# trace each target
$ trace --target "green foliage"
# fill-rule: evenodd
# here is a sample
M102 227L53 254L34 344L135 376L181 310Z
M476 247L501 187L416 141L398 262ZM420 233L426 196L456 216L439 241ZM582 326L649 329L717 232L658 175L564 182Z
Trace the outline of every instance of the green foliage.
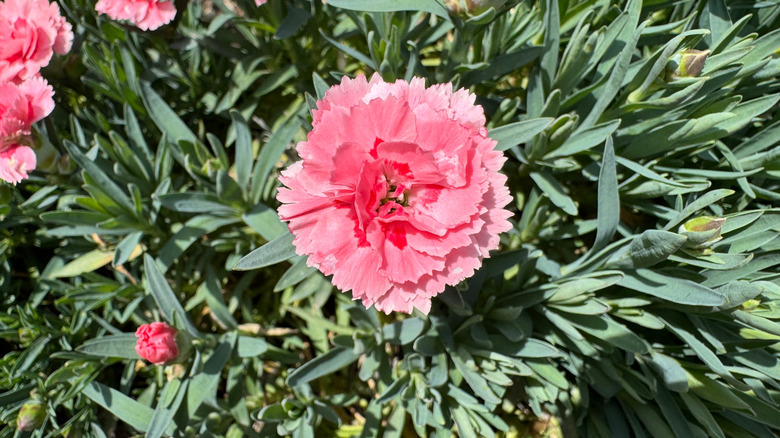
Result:
M250 0L178 1L174 23L149 33L95 14L93 1L61 0L78 37L62 67L43 72L56 91L57 109L36 131L40 141L48 141L65 157L56 170L35 172L19 186L0 186L0 298L7 313L0 316L0 421L13 426L22 406L34 399L44 404L46 417L31 436L295 436L457 436L718 437L776 436L780 430L780 118L780 6L768 1L512 1L476 16L450 15L441 1L273 0L259 8ZM486 112L489 131L509 158L504 168L514 197L515 229L501 237L501 247L472 278L438 296L429 315L383 315L354 303L293 251L291 235L275 213L279 171L296 160L293 143L305 139L311 106L342 76L376 71L387 81L418 76L471 89ZM163 368L139 362L132 334L140 324L165 320L193 338L193 354L183 363ZM0 437L16 437L14 427L3 427ZM691 66L706 57L700 74Z

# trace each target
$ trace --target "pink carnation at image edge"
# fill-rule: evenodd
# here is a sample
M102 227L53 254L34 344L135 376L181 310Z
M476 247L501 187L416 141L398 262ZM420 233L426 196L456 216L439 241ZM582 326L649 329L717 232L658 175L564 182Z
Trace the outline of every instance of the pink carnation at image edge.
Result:
M512 200L500 170L505 159L502 153L494 150L496 142L488 137L482 108L474 104L475 96L464 90L452 91L452 84L438 84L426 89L423 78L386 84L376 73L369 82L362 74L355 79L346 78L329 90L313 114L313 128L307 140L298 144L297 150L302 159L283 172L280 180L286 187L279 188L279 217L288 223L298 255L309 255L308 264L332 276L333 284L343 291L352 290L354 298L387 313L394 311L410 313L414 307L428 314L433 296L471 276L493 249L498 247L500 233L511 229L510 212L502 208Z
M0 179L15 185L28 177L27 172L35 169L36 165L36 157L34 151L29 147L21 145L11 145L0 150Z
M18 84L7 82L0 85L0 179L15 185L28 177L28 173L36 168L37 160L34 151L29 147L18 143L30 134L32 124L46 117L54 109L53 88L39 75Z
M173 20L177 12L172 1L146 0L99 0L94 8L101 14L105 14L112 19L117 20L127 20L143 30L155 30L161 26L166 24Z
M6 0L0 3L0 38L4 43L0 50L0 81L21 81L36 75L41 68L48 65L53 53L64 54L70 50L73 38L72 26L61 16L59 6L55 3L50 3L46 0Z

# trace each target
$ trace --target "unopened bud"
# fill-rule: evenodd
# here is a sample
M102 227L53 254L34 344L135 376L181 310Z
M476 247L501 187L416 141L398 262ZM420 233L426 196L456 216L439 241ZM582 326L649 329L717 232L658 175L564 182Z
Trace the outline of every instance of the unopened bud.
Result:
M30 401L32 402L25 403L20 410L17 417L17 428L21 431L33 431L42 425L46 415L46 410L42 403L35 401Z
M56 172L58 171L59 163L61 156L60 152L56 149L54 147L48 139L41 136L37 139L40 146L35 151L37 160L37 164L36 166L37 170L48 173Z
M686 245L690 248L705 248L710 246L721 239L721 230L726 218L715 218L704 216L687 221L678 228L678 234L685 235L688 239Z
M60 175L69 175L73 173L76 169L76 163L71 159L69 155L62 155L57 163L58 171Z
M445 0L445 4L452 14L458 14L463 13L469 15L478 15L486 11L491 7L498 9L506 3L506 0Z
M751 299L746 301L741 305L741 306L743 310L748 311L756 309L761 303L761 301L757 299Z
M166 367L165 370L166 377L169 382L175 379L184 377L186 371L186 367L182 364L176 363Z
M703 51L688 49L677 54L671 58L667 66L667 70L671 79L691 77L698 77L704 68L705 62L711 52L708 50Z
M24 327L18 329L19 342L23 346L29 346L36 338L37 340L38 335L37 331L29 328Z

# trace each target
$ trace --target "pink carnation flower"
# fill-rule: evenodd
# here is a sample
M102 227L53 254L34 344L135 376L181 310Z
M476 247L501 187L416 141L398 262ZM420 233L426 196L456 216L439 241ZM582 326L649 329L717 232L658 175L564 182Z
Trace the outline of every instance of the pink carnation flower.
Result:
M141 325L137 330L135 334L137 338L136 351L141 357L152 363L160 365L173 361L179 356L179 348L176 338L178 331L174 328L162 322L152 322L154 323Z
M267 3L267 0L255 0L256 6L260 6Z
M111 19L118 20L128 20L138 27L143 30L154 30L172 21L176 14L175 6L172 1L148 0L99 0L96 5L96 11L102 14L108 15Z
M0 149L0 179L15 185L28 177L27 172L35 169L36 165L36 158L35 154L31 148L23 145L13 144Z
M26 136L30 134L32 124L47 116L54 108L52 87L39 75L18 84L13 82L0 83L0 179L15 184L28 177L27 172L34 170L36 166L36 156L31 148L21 144L30 141Z
M46 117L54 109L53 88L39 75L18 84L11 82L0 83L0 146L14 140L17 136L29 134L32 124Z
M297 150L302 159L283 172L280 179L287 188L280 188L277 199L284 204L278 209L281 219L288 222L298 254L308 256L308 264L332 276L333 284L343 291L352 289L354 298L387 313L394 311L410 313L414 307L428 314L433 296L471 276L493 249L499 246L499 233L512 229L508 219L512 214L503 208L511 199L504 176L499 171L505 159L502 153L494 150L496 142L488 137L482 108L473 104L475 97L466 90L453 91L450 83L425 88L423 78L386 84L376 73L369 82L362 75L353 80L346 78L328 91L313 114L313 128L306 141L298 144Z
M59 6L55 3L50 3L46 0L6 0L0 3L0 39L3 43L0 47L0 81L19 81L27 79L37 74L40 69L48 64L54 52L65 55L70 49L73 38L72 28L60 14Z

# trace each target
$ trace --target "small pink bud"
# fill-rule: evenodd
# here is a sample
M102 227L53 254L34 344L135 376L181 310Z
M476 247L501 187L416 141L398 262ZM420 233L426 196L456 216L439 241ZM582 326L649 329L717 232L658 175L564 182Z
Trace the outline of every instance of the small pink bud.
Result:
M136 332L137 341L136 350L141 357L154 364L159 365L165 364L174 361L179 355L179 346L177 345L176 338L178 331L174 328L162 322L153 322L155 323L141 325Z
M46 415L46 411L42 403L35 401L30 401L32 402L25 403L20 410L17 417L17 428L21 431L33 431L42 425Z

